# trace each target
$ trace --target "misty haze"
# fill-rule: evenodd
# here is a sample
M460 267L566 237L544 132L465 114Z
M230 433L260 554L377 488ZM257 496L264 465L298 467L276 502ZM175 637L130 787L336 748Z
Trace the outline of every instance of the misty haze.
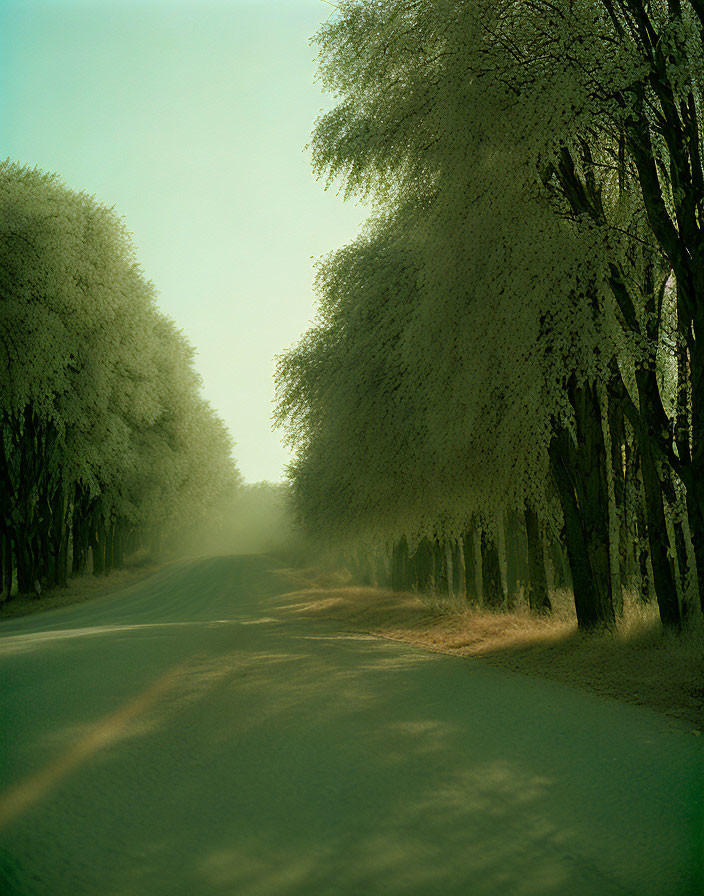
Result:
M1 896L506 896L702 896L704 878L704 3L689 0L5 0L0 9L0 887Z

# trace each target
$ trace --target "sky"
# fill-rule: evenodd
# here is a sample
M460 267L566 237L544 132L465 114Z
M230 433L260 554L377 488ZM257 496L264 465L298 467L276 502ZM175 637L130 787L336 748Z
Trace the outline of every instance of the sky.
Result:
M327 190L312 175L306 146L317 114L332 103L315 82L315 49L308 40L334 9L320 0L0 0L0 156L59 173L69 187L84 190L120 213L133 237L141 264L160 292L159 306L179 324L195 347L205 395L232 430L238 466L247 481L281 480L289 455L271 426L274 356L295 342L314 318L313 260L354 238L367 211Z

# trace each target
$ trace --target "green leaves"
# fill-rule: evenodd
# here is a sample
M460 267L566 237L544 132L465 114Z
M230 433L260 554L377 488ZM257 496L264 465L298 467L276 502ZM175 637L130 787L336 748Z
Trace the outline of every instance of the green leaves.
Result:
M193 349L175 325L157 310L155 289L142 273L121 219L87 195L69 190L54 176L7 161L0 165L0 405L5 451L3 517L10 505L27 521L35 512L38 494L48 491L51 472L59 469L67 486L77 483L99 504L106 518L125 520L130 526L175 528L203 517L220 492L240 481L231 456L232 440L223 424L200 395L200 380L193 366ZM46 433L55 432L49 448Z
M649 68L640 43L617 13L618 30L605 5L593 2L524 4L511 0L349 2L317 34L321 81L339 102L316 122L312 143L314 172L349 195L372 197L376 210L359 239L320 262L316 285L320 306L319 321L279 363L277 420L299 452L290 472L301 516L315 532L344 536L412 539L432 531L455 537L474 513L486 518L529 499L546 518L555 512L546 489L549 444L556 420L570 427L573 412L564 384L574 375L580 382L606 378L616 357L628 373L647 347L643 294L638 287L652 244L632 162L623 150L629 92L642 87ZM613 290L614 271L620 272L619 304Z

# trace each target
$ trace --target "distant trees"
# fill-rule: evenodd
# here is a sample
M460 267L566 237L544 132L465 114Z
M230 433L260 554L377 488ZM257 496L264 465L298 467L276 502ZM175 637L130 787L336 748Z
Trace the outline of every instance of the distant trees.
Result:
M199 394L200 382L193 366L193 351L174 323L157 311L154 287L143 277L124 227L115 214L84 194L68 190L57 177L7 161L0 164L0 528L3 599L9 595L14 575L20 592L29 593L66 582L67 573L84 571L90 553L95 574L122 565L125 555L143 544L158 545L161 539L207 515L219 492L240 482L231 457L231 438L220 420Z
M194 556L209 554L246 554L265 553L273 555L288 564L305 562L308 558L308 548L293 521L289 490L286 484L263 481L255 483L246 483L233 490L224 490L213 505L210 519L174 538L174 544L179 553Z
M621 609L621 585L655 592L663 624L677 629L704 598L704 453L702 347L704 340L704 181L700 151L704 12L694 1L564 0L526 4L512 0L344 1L317 35L322 82L339 100L316 124L312 145L315 171L350 194L373 198L375 211L361 237L319 264L320 319L298 345L279 360L278 418L298 452L290 473L298 514L312 532L359 545L356 550L387 558L397 588L434 582L476 597L480 560L485 603L503 607L521 576L535 611L547 611L546 556L555 580L565 580L568 557L579 627L612 626ZM510 555L512 584L502 581L500 554Z

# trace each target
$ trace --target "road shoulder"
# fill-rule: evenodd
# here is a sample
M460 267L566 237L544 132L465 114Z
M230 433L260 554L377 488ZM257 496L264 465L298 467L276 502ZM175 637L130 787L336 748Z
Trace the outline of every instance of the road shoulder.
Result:
M287 570L284 579L295 588L281 596L281 610L298 618L335 620L357 631L450 655L478 658L500 667L527 675L543 677L631 704L647 707L682 723L698 737L704 730L704 636L699 631L677 636L663 632L651 612L636 621L629 617L615 633L582 635L569 615L561 612L550 618L535 618L520 608L510 613L491 613L453 601L426 598L414 593L398 593L376 588L342 585L307 574Z

